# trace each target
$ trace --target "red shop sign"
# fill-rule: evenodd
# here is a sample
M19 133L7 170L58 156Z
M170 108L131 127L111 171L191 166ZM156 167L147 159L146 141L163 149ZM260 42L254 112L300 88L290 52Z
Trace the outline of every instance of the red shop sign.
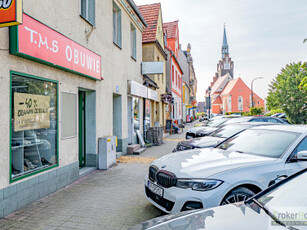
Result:
M79 44L73 41L67 37L42 23L26 14L23 14L23 23L22 25L10 27L10 53L22 57L70 72L97 80L101 80L101 56Z

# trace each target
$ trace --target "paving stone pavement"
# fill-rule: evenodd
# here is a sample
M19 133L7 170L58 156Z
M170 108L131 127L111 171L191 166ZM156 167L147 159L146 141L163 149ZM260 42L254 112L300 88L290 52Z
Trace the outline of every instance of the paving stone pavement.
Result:
M127 229L143 221L163 215L163 213L157 209L145 198L144 191L144 176L148 171L148 161L140 163L120 163L108 170L97 170L91 174L58 191L19 210L0 220L0 229L16 229L27 230L40 229L44 230L59 229L85 229L122 230ZM185 133L187 129L196 123L192 124L188 124L182 134L169 135L162 146L156 146L146 149L141 155L132 157L152 157L152 159L162 156L170 152L176 145L178 139L184 139Z

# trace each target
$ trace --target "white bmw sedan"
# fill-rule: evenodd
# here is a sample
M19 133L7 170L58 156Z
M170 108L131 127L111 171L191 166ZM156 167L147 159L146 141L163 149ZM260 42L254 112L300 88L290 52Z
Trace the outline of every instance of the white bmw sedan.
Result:
M239 134L223 142L215 148L191 150L173 153L165 156L154 161L150 166L148 175L145 176L145 193L150 202L163 211L167 213L174 213L187 210L212 207L232 203L243 201L271 185L276 179L289 176L302 169L307 167L307 125L281 125L279 126L261 126L246 130Z

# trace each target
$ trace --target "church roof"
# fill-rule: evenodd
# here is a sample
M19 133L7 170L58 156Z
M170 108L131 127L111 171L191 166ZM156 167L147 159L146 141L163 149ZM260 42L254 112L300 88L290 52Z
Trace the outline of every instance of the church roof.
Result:
M224 31L223 40L223 44L221 45L225 46L228 46L226 33L226 29L224 25Z
M222 101L219 95L212 103L213 105L216 104L222 104Z
M228 74L227 74L223 76L218 78L215 82L212 87L211 94L219 93L223 91L224 88L227 83L232 77Z
M143 43L154 42L156 41L156 37L157 27L158 22L159 14L161 7L160 3L153 3L155 4L146 5L142 5L138 6L139 11L140 11L148 25L147 29L146 27L142 34L142 41Z
M177 20L173 22L171 22L163 23L163 29L165 34L166 32L166 37L169 38L175 38L177 37L177 33L176 33L178 25L178 20Z
M226 86L222 92L221 95L225 95L229 94L239 80L240 80L242 81L240 77L235 79L234 79L228 82Z
M222 58L226 57L225 56L225 54L229 54L229 49L227 41L226 31L225 24L224 27L224 32L223 36L222 51Z

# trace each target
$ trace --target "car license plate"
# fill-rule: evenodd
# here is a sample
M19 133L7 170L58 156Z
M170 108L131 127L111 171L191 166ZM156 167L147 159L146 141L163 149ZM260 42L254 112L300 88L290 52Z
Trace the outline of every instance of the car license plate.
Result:
M148 181L148 186L149 190L155 194L160 195L158 196L163 197L163 189L154 184L150 181Z

